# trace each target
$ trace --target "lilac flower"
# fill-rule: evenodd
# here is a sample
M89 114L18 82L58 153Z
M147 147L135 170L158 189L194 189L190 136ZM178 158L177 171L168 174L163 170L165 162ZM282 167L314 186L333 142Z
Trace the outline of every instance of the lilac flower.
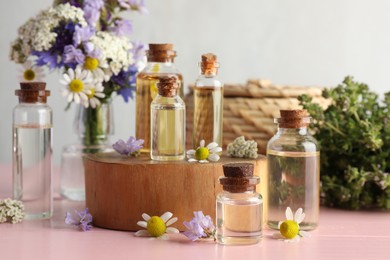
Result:
M112 82L121 87L119 88L121 89L117 90L117 93L122 96L125 102L128 102L129 98L133 99L133 93L135 90L136 75L138 71L137 67L133 65L132 64L127 71L120 71L117 75L113 75L111 78Z
M85 42L89 40L95 33L95 28L89 26L85 27L77 26L75 27L75 31L73 35L73 44L76 46L83 42Z
M43 52L38 51L34 51L31 53L35 56L37 56L36 64L39 66L43 66L48 65L51 70L56 69L54 68L59 67L62 65L58 62L58 58L57 54L49 52L50 51L41 51Z
M74 225L78 227L82 230L85 231L89 231L92 227L92 215L88 212L88 208L87 208L83 211L78 212L80 211L75 210L75 214L73 215L68 212L66 212L65 221L66 224L70 225Z
M100 10L95 8L91 6L85 6L83 10L84 10L84 17L88 24L92 26L94 26L99 19L100 17Z
M145 54L145 45L140 41L132 41L133 48L131 50L132 55L133 53L133 58L135 62L136 63L140 62L144 62Z
M137 11L142 14L148 14L148 11L145 6L144 0L118 0L119 5L124 8L126 9L130 9L136 11Z
M99 10L104 7L104 1L102 0L85 0L84 2L84 6L89 6L98 10Z
M136 138L132 136L130 136L127 142L125 142L121 139L119 140L114 144L112 146L117 152L123 155L134 156L136 156L139 152L140 149L143 148L144 139L140 139L136 140Z
M114 22L115 24L115 26L109 29L112 31L117 35L120 36L126 36L132 33L132 25L130 21L125 19L118 19Z
M194 214L194 218L189 222L183 222L184 226L189 230L184 231L183 234L191 240L196 241L197 239L214 237L215 233L215 227L210 216L209 215L205 216L204 215L202 211L195 211Z
M72 67L72 68L76 66L78 64L83 64L85 60L85 57L82 51L82 50L76 48L72 45L68 45L64 47L63 61L64 63Z

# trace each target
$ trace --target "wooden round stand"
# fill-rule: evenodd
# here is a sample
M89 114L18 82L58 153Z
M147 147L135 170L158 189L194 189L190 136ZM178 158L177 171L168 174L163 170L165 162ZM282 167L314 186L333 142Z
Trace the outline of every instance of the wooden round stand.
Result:
M198 163L190 163L186 161L164 162L158 162L150 160L148 155L144 155L134 158L125 157L115 153L88 154L84 159L86 191L86 205L93 216L93 223L97 226L110 229L135 231L141 229L136 223L142 219L142 213L159 216L168 211L172 212L179 220L173 226L182 231L186 229L182 221L190 221L193 217L193 211L202 210L205 215L209 215L215 220L216 195L223 190L217 178L223 175L222 165L226 163L239 162L250 162L254 164L255 174L261 177L262 184L266 169L265 157L260 155L256 160L232 158L223 156L219 162L202 164Z

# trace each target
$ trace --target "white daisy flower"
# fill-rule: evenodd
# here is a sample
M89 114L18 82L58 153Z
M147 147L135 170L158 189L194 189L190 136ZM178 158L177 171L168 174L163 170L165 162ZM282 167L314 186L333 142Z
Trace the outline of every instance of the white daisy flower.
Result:
M44 76L43 68L40 67L35 65L30 61L28 61L23 64L22 63L22 68L18 71L20 72L19 79L20 82L38 82L43 80Z
M210 161L217 162L220 158L220 157L217 153L222 151L222 148L217 146L219 145L215 142L213 142L209 144L205 147L205 141L201 139L200 145L196 150L192 149L187 151L187 157L189 158L188 162L194 162L207 163Z
M94 81L96 82L93 87L91 87L89 88L90 94L87 94L88 99L84 102L87 102L83 105L86 107L92 106L90 107L95 108L101 104L99 98L104 98L105 96L104 92L103 94L104 88L101 83L102 82Z
M107 63L100 59L95 58L87 56L85 60L84 65L84 69L90 71L90 72L95 80L102 82L104 81L105 82L109 80L111 75L110 74L108 68L109 68Z
M63 75L63 79L59 80L61 84L66 85L62 92L62 96L67 96L68 103L73 101L77 104L81 103L86 106L88 99L87 95L91 94L92 79L91 75L88 71L81 68L81 66L77 66L75 70L71 68L65 73Z
M310 237L310 234L308 232L301 230L299 225L303 220L305 217L305 213L303 213L303 209L299 208L294 215L290 207L287 207L285 214L286 216L286 220L284 221L280 221L278 225L278 230L279 228L280 232L274 234L273 237L278 239L283 240L286 242L298 242L300 241L300 237Z
M168 227L177 221L179 219L176 217L172 218L173 214L170 212L165 212L161 217L155 216L150 217L148 214L144 213L142 215L142 219L143 217L144 221L138 221L137 224L138 225L146 229L144 230L140 230L135 233L135 236L157 237L165 240L169 237L165 234L168 233L179 233L179 230L173 227Z

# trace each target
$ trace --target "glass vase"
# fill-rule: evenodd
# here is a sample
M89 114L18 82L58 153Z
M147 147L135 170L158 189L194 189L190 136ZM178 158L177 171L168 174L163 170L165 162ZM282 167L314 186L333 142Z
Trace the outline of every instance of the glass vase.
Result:
M86 108L81 105L78 106L74 121L74 129L78 136L78 143L65 146L62 151L61 163L60 192L62 196L70 200L79 201L85 201L85 182L84 175L83 156L87 154L112 151L112 148L109 144L109 137L114 133L113 107L111 102L100 104L95 108L90 107Z

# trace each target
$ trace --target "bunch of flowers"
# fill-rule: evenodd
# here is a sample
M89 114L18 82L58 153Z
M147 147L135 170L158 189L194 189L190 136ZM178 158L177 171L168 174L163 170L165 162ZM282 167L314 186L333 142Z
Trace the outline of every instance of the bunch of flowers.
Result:
M22 202L17 200L13 200L8 198L9 199L0 200L0 223L9 222L14 223L12 224L22 222L25 215L24 212L24 206Z
M11 46L10 59L15 62L24 65L23 81L36 81L40 79L41 72L40 68L46 67L52 70L57 69L64 73L61 82L64 86L62 93L67 99L69 103L73 102L94 108L103 102L107 102L114 92L121 95L126 102L133 97L133 92L135 88L135 76L142 65L143 53L143 45L138 42L130 42L126 36L130 35L132 31L132 23L118 15L123 11L132 10L143 14L147 13L143 0L56 0L53 6L41 12L35 17L30 19L19 28L18 36Z

